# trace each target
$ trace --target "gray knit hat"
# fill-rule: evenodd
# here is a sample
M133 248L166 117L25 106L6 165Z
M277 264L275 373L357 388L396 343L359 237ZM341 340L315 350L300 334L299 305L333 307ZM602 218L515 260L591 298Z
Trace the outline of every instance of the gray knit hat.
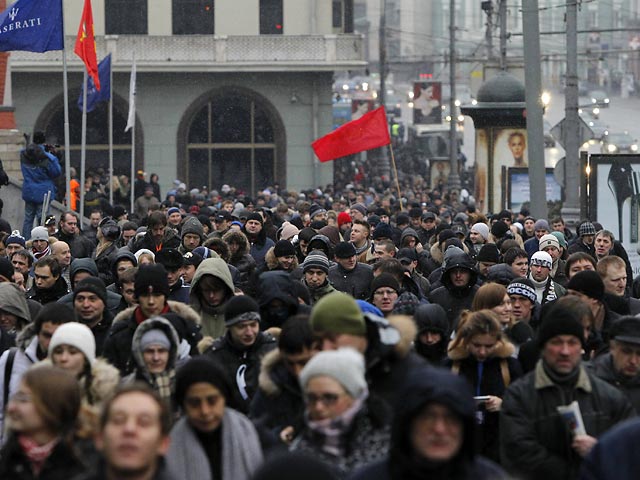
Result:
M312 378L320 376L326 376L334 379L342 385L351 397L357 398L367 391L367 384L365 378L365 368L363 356L355 350L350 348L341 348L341 349L329 351L322 351L311 358L301 372L300 377L300 384L303 390Z
M31 234L31 240L43 240L47 242L48 244L49 240L49 234L47 228L42 226L39 226L32 229Z
M303 273L312 268L322 269L321 270L328 274L330 264L326 255L323 251L319 250L313 250L308 254L303 263Z
M204 237L204 230L203 226L199 220L195 217L186 217L182 225L181 234L182 239L187 234L195 234L199 236L202 240Z

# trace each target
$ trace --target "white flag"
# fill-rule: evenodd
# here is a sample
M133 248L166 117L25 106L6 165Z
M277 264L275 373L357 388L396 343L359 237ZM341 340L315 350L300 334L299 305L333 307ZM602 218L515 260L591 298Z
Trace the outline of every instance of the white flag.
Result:
M136 90L136 61L134 57L131 73L130 84L129 107L128 118L126 127L124 132L128 132L135 124L135 118L136 108L135 104Z

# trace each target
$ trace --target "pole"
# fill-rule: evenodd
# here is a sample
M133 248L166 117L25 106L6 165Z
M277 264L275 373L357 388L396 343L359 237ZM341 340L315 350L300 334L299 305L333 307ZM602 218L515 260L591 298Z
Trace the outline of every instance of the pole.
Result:
M88 77L86 68L85 67L83 77L83 103L82 116L81 139L81 160L80 165L81 169L80 178L80 206L79 210L80 214L80 219L78 227L81 231L83 225L84 213L85 180L86 174L86 126L87 114L86 110L87 92Z
M131 160L131 170L130 193L131 193L130 200L130 213L134 213L134 190L135 182L134 184L135 176L135 135L136 127L135 129L135 122L131 129L132 135Z
M68 77L66 55L66 48L62 51L63 63L63 91L64 113L64 130L65 152L65 165L66 197L65 197L67 209L71 210L71 202L70 198L71 192L71 171L70 158L71 154L70 149L69 113L68 90ZM61 8L62 16L63 43L65 38L64 25L64 5L63 3Z
M491 0L488 4L488 8L486 8L485 12L487 16L487 21L486 25L485 38L487 49L487 57L490 62L494 60L493 43L493 3Z
M527 143L528 160L529 166L530 198L530 206L531 214L536 218L547 218L548 212L546 198L544 147L543 128L543 111L541 97L540 52L539 33L539 21L538 0L530 0L523 5L523 21L525 72Z
M401 202L402 197L400 189L397 169L393 150L392 143L393 142L389 143L389 148L392 164L393 174L394 172L396 186L398 194L398 199L400 199L400 210L403 211L402 200Z
M448 179L448 187L450 192L458 192L461 186L458 168L458 155L457 120L455 100L456 92L456 67L455 44L455 0L450 0L449 7L450 11L449 34L450 32L449 53L449 63L450 99L449 104L450 120L449 145L450 173Z
M499 0L499 10L500 32L500 69L504 71L507 69L507 40L508 36L507 31L507 4L506 0Z
M387 70L386 47L386 0L380 0L380 7L379 44L379 69L380 77L379 102L382 107L385 107L386 99L386 82ZM386 154L386 149L379 150L378 169L377 174L381 176L386 176L390 177L390 168L388 158ZM385 111L385 119L386 117L386 109Z
M112 206L114 202L113 197L113 65L114 64L110 63L110 84L110 95L108 109L108 126L109 156L109 193L109 201Z
M565 97L565 136L564 141L565 153L565 199L561 213L568 226L575 226L580 219L580 181L581 173L580 169L579 148L578 83L577 42L577 0L568 0L566 15L566 48L567 58Z

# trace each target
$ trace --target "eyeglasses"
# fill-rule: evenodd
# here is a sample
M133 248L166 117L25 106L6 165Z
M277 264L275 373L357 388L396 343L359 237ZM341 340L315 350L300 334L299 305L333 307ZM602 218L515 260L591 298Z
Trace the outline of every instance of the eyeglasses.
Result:
M378 291L374 292L374 296L381 297L387 296L392 297L390 296L396 295L397 297L398 293L394 290L376 290Z
M319 394L309 393L305 393L305 400L308 405L314 405L319 402L326 406L331 406L335 405L340 398L346 394L328 393Z

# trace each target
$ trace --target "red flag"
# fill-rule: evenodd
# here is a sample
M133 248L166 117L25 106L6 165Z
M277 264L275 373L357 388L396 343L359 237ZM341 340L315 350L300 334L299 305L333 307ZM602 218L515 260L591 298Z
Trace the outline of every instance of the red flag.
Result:
M347 123L330 133L312 143L312 148L320 161L324 162L363 151L388 145L391 141L384 108L380 107L364 115L360 118Z
M94 81L95 88L100 91L100 83L98 71L97 52L94 31L94 25L90 0L85 0L84 6L79 28L75 45L74 52L82 59L86 66L88 73Z

